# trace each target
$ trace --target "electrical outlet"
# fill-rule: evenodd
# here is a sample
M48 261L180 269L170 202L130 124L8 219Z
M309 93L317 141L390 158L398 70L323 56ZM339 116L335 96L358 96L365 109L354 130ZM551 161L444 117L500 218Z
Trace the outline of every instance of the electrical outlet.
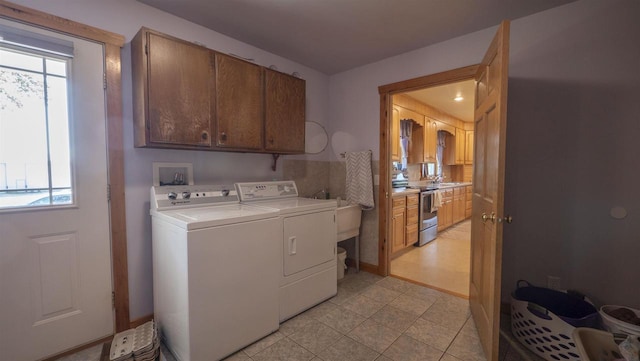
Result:
M547 288L555 290L559 290L561 289L560 282L561 284L561 280L560 277L552 276L547 276Z

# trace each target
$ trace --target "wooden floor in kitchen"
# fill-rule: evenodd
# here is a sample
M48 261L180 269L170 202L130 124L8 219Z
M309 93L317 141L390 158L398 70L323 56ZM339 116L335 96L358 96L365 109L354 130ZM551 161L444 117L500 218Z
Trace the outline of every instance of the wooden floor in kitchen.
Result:
M453 294L468 298L469 292L470 260L470 242L471 220L466 220L439 233L435 240L421 247L416 247L391 261L390 275L412 281Z

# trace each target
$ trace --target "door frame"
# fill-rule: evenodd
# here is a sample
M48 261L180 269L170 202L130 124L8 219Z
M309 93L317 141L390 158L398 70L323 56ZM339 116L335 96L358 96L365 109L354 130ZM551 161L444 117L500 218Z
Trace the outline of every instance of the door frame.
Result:
M126 220L124 190L124 167L123 134L121 60L120 51L124 44L124 36L93 27L26 7L0 0L0 18L15 21L98 43L104 46L104 57L106 97L107 140L109 201L112 278L114 295L115 325L116 333L130 328L126 226Z
M379 229L378 246L378 275L388 276L390 272L390 246L386 246L391 238L389 225L391 221L390 213L391 205L391 168L389 160L391 125L392 96L400 93L467 80L474 79L480 64L468 66L380 86L378 89L380 97L380 152L379 157L380 161L379 174L379 196L380 204L378 216Z

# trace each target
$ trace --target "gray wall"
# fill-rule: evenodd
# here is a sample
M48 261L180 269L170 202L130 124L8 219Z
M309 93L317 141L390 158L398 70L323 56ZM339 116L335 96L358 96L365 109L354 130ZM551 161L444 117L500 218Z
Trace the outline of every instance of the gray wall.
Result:
M623 304L640 308L640 192L640 2L631 0L615 1L583 1L516 21L512 27L508 114L506 184L505 209L513 215L515 223L505 227L504 240L503 297L511 290L518 279L523 278L545 286L547 274L560 277L562 286L589 294L597 303ZM629 214L624 220L613 219L609 214L613 206L624 206Z
M618 303L640 307L640 269L637 265L640 254L640 222L638 140L640 136L639 50L640 46L640 2L633 0L582 0L524 18L512 20L511 37L505 208L514 216L515 222L505 228L504 242L503 297L507 299L517 280L523 278L544 286L548 275L562 277L562 286L588 293L597 303ZM400 55L332 76L330 82L332 157L344 151L374 149L374 158L378 158L379 116L378 86L476 63L480 61L495 31L494 27ZM373 243L363 242L362 247L366 254L363 261L377 265L377 239L372 237ZM614 220L608 215L612 206L624 206L629 214L625 220Z

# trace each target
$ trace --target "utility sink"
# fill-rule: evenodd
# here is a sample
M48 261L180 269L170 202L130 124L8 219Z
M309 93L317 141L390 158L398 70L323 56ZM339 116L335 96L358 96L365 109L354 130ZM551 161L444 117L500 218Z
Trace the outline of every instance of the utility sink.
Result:
M348 204L346 200L338 200L337 216L337 234L338 232L337 242L345 240L359 235L362 211L360 205Z

